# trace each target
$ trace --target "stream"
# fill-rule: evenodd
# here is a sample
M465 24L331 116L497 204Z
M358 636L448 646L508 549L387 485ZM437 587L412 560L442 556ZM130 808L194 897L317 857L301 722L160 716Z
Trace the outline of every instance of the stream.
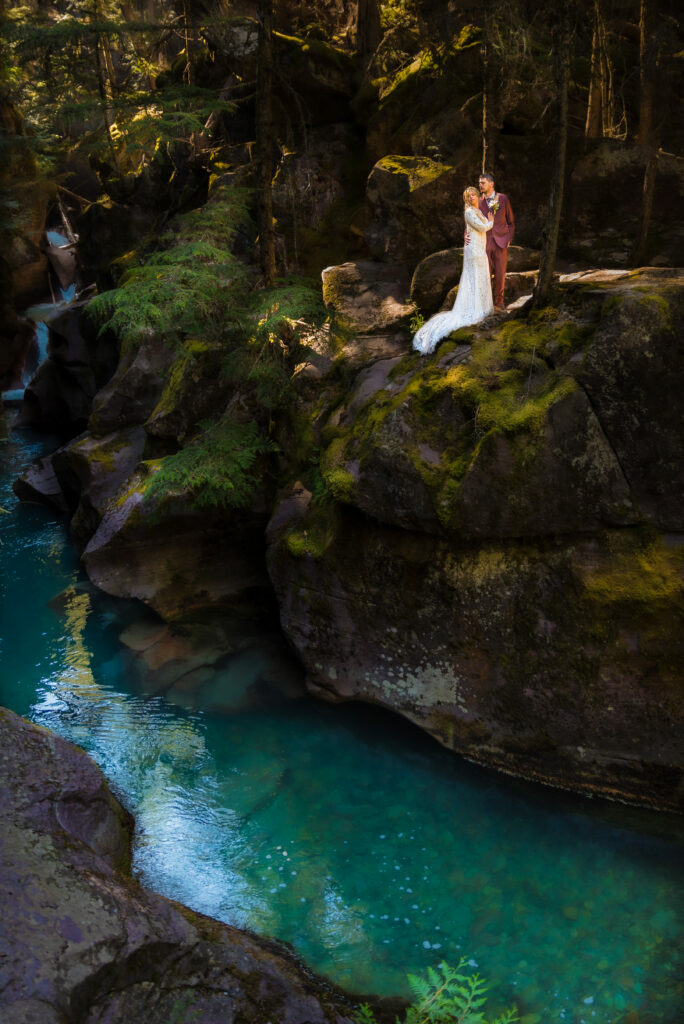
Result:
M466 764L396 717L361 705L326 705L307 699L231 709L229 698L222 713L193 710L141 692L127 671L119 635L141 612L133 603L98 597L87 584L69 540L66 521L46 508L18 503L10 483L35 456L56 447L56 439L17 429L0 447L0 557L3 561L0 600L0 703L84 747L103 770L114 791L136 817L134 873L145 885L211 916L291 943L311 966L354 993L409 994L405 974L463 957L491 983L488 1015L515 1001L525 1024L561 1021L576 1024L680 1024L684 1016L682 826L664 817L528 786Z

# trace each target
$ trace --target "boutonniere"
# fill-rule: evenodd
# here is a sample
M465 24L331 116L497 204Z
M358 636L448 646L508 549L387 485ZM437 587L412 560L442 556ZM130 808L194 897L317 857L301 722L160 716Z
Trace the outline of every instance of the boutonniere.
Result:
M489 205L489 209L493 212L495 213L499 210L500 206L499 199L495 198L493 202Z

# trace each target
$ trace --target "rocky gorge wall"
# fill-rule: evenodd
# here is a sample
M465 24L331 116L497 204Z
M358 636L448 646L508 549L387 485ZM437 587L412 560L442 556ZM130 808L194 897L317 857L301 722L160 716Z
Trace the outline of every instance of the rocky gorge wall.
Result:
M335 326L294 345L291 362L296 399L276 430L280 453L248 507L240 511L201 510L187 492L162 505L144 499L159 433L157 362L169 351L154 337L122 360L115 376L96 397L88 432L33 469L17 485L18 492L76 510L73 524L91 580L113 595L141 598L172 624L242 606L268 607L273 586L284 632L305 666L310 691L329 699L368 700L404 714L461 755L514 774L577 790L674 810L682 807L682 642L684 546L682 432L678 409L684 375L680 342L684 296L682 271L594 272L562 278L553 305L525 320L505 315L459 333L426 359L408 352L406 289L399 267L360 263L327 269L323 286ZM164 409L170 423L191 423L208 375L200 370ZM456 270L451 264L441 285L445 293Z

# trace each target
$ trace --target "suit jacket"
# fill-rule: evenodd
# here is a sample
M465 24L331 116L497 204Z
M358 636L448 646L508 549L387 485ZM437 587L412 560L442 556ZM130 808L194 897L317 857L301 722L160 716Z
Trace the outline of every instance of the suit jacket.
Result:
M500 208L495 212L493 228L488 232L487 243L488 249L495 245L500 248L505 248L510 245L513 239L515 226L513 213L510 201L504 193L496 193ZM479 203L479 209L486 218L490 212L486 199L482 196Z

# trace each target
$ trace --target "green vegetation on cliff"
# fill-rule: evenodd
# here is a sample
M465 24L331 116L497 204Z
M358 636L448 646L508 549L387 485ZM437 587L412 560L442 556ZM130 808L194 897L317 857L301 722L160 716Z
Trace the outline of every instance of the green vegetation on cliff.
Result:
M145 500L156 499L162 502L175 495L189 493L197 507L243 507L249 504L259 483L257 464L259 457L273 451L276 446L262 435L254 421L242 424L230 419L217 424L206 424L203 432L191 443L174 455L166 456L145 487Z
M163 416L183 447L179 453L165 456L146 488L148 498L189 492L198 505L242 506L248 504L260 480L255 465L259 457L275 450L272 438L275 417L292 403L290 350L297 347L299 335L326 316L318 287L306 280L292 277L278 281L274 288L262 288L254 270L232 252L238 236L250 230L247 191L215 185L207 205L178 219L161 238L163 249L131 260L117 288L94 298L88 308L104 330L113 330L131 356L149 337L173 348L175 357L165 377L164 389L149 421L157 423ZM207 398L213 423L199 422Z

